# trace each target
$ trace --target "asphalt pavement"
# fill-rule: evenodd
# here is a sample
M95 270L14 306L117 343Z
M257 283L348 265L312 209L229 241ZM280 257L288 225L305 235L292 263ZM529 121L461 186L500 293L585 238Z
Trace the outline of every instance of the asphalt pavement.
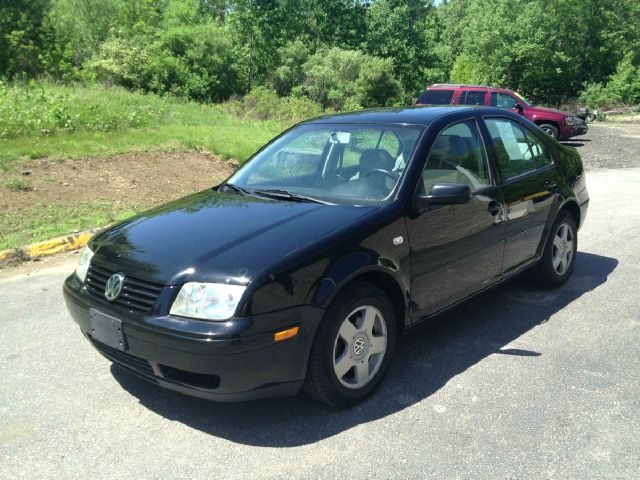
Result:
M551 291L538 288L522 277L480 296L400 340L397 357L381 387L369 401L350 409L336 410L315 403L304 396L239 404L217 404L188 397L153 386L110 364L90 346L66 312L61 292L63 279L73 270L77 256L68 256L56 265L5 274L0 286L0 479L71 478L201 479L268 478L366 478L631 479L640 478L640 205L640 169L589 170L587 180L592 200L586 224L579 234L579 252L573 277L564 287Z

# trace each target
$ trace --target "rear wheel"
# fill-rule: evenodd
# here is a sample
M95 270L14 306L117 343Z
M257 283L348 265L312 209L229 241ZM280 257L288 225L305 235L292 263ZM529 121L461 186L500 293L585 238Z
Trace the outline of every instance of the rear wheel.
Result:
M384 292L373 285L361 282L357 282L347 287L336 297L327 310L319 328L311 350L304 390L318 401L335 406L347 406L360 402L370 395L381 381L395 350L396 334L395 313L392 303Z
M546 133L552 137L557 140L559 139L559 131L557 127L553 125L549 124L539 124L540 128Z
M566 211L562 211L558 216L552 228L544 250L542 258L535 269L538 279L543 286L553 287L557 287L565 283L570 276L575 266L577 247L577 226L575 220L571 214Z

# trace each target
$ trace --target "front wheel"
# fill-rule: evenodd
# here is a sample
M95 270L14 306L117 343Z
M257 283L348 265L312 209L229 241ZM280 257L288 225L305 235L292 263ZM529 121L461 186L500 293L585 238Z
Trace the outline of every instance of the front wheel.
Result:
M557 140L559 139L559 131L557 127L553 125L549 124L541 124L540 127L543 131L553 138Z
M369 396L381 381L395 350L396 336L395 312L392 303L384 292L372 284L357 282L347 287L338 294L327 310L318 330L311 350L304 390L316 400L334 406L348 406L360 402Z
M541 259L535 269L539 282L543 285L549 287L557 287L565 283L570 276L574 268L578 243L576 222L572 215L566 211L562 211L558 216L553 226Z

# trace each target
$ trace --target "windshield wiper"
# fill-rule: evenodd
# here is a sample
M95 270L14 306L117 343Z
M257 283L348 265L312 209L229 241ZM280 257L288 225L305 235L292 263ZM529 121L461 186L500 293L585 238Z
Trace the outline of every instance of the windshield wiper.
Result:
M284 199L292 201L302 202L317 203L328 205L334 205L333 203L325 201L315 198L284 190L276 189L268 189L264 190L256 190L252 193L259 195L272 198Z
M225 182L226 183L222 183L219 187L224 187L228 190L231 190L242 195L249 196L251 195L249 191L245 190L245 189L234 184Z

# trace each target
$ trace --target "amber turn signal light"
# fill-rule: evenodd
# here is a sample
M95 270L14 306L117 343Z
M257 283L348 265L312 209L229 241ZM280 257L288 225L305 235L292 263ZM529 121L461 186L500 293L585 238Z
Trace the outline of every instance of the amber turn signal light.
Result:
M299 330L298 326L277 332L274 335L274 340L275 342L279 342L293 337L298 334Z

